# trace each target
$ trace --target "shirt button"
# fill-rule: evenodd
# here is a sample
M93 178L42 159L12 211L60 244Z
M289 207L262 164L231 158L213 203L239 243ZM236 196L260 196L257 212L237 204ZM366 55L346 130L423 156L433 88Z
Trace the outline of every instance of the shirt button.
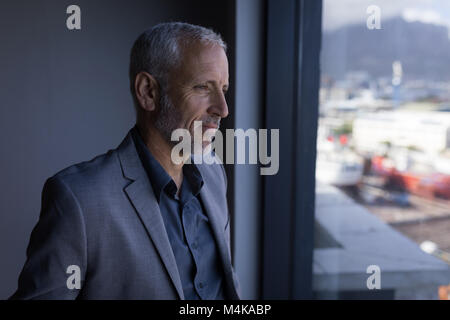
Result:
M201 289L205 286L204 285L201 281L199 284L199 288Z
M199 248L198 247L197 242L193 242L192 244L192 248L195 249Z

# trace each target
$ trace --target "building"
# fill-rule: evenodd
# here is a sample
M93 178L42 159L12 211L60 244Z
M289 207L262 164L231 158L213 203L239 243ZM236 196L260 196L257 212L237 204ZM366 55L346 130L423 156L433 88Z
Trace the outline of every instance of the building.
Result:
M450 113L430 111L390 111L388 112L383 112L360 115L356 118L353 124L353 140L357 151L370 153L380 149L381 144L389 142L391 146L406 147L413 147L427 153L434 154L439 153L450 147Z

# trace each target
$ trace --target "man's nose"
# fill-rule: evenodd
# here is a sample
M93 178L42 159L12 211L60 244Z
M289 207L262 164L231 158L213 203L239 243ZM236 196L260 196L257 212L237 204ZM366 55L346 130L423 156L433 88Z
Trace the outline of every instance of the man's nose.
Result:
M216 95L216 98L214 102L211 107L211 113L213 113L221 117L222 118L224 118L228 116L228 108L227 103L225 98L225 94L221 91Z

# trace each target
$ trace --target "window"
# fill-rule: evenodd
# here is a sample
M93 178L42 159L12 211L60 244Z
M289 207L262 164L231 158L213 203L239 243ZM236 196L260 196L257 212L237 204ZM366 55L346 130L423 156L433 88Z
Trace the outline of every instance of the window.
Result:
M399 1L323 0L321 67L319 117L317 136L315 230L313 265L313 291L316 299L432 299L443 298L444 288L450 285L450 123L450 3L444 0L428 1Z

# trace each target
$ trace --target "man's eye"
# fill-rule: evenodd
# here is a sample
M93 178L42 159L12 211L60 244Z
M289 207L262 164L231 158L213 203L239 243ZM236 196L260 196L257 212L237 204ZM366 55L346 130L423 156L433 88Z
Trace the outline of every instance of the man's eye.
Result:
M198 85L194 87L197 89L206 90L208 90L208 86L206 85Z

